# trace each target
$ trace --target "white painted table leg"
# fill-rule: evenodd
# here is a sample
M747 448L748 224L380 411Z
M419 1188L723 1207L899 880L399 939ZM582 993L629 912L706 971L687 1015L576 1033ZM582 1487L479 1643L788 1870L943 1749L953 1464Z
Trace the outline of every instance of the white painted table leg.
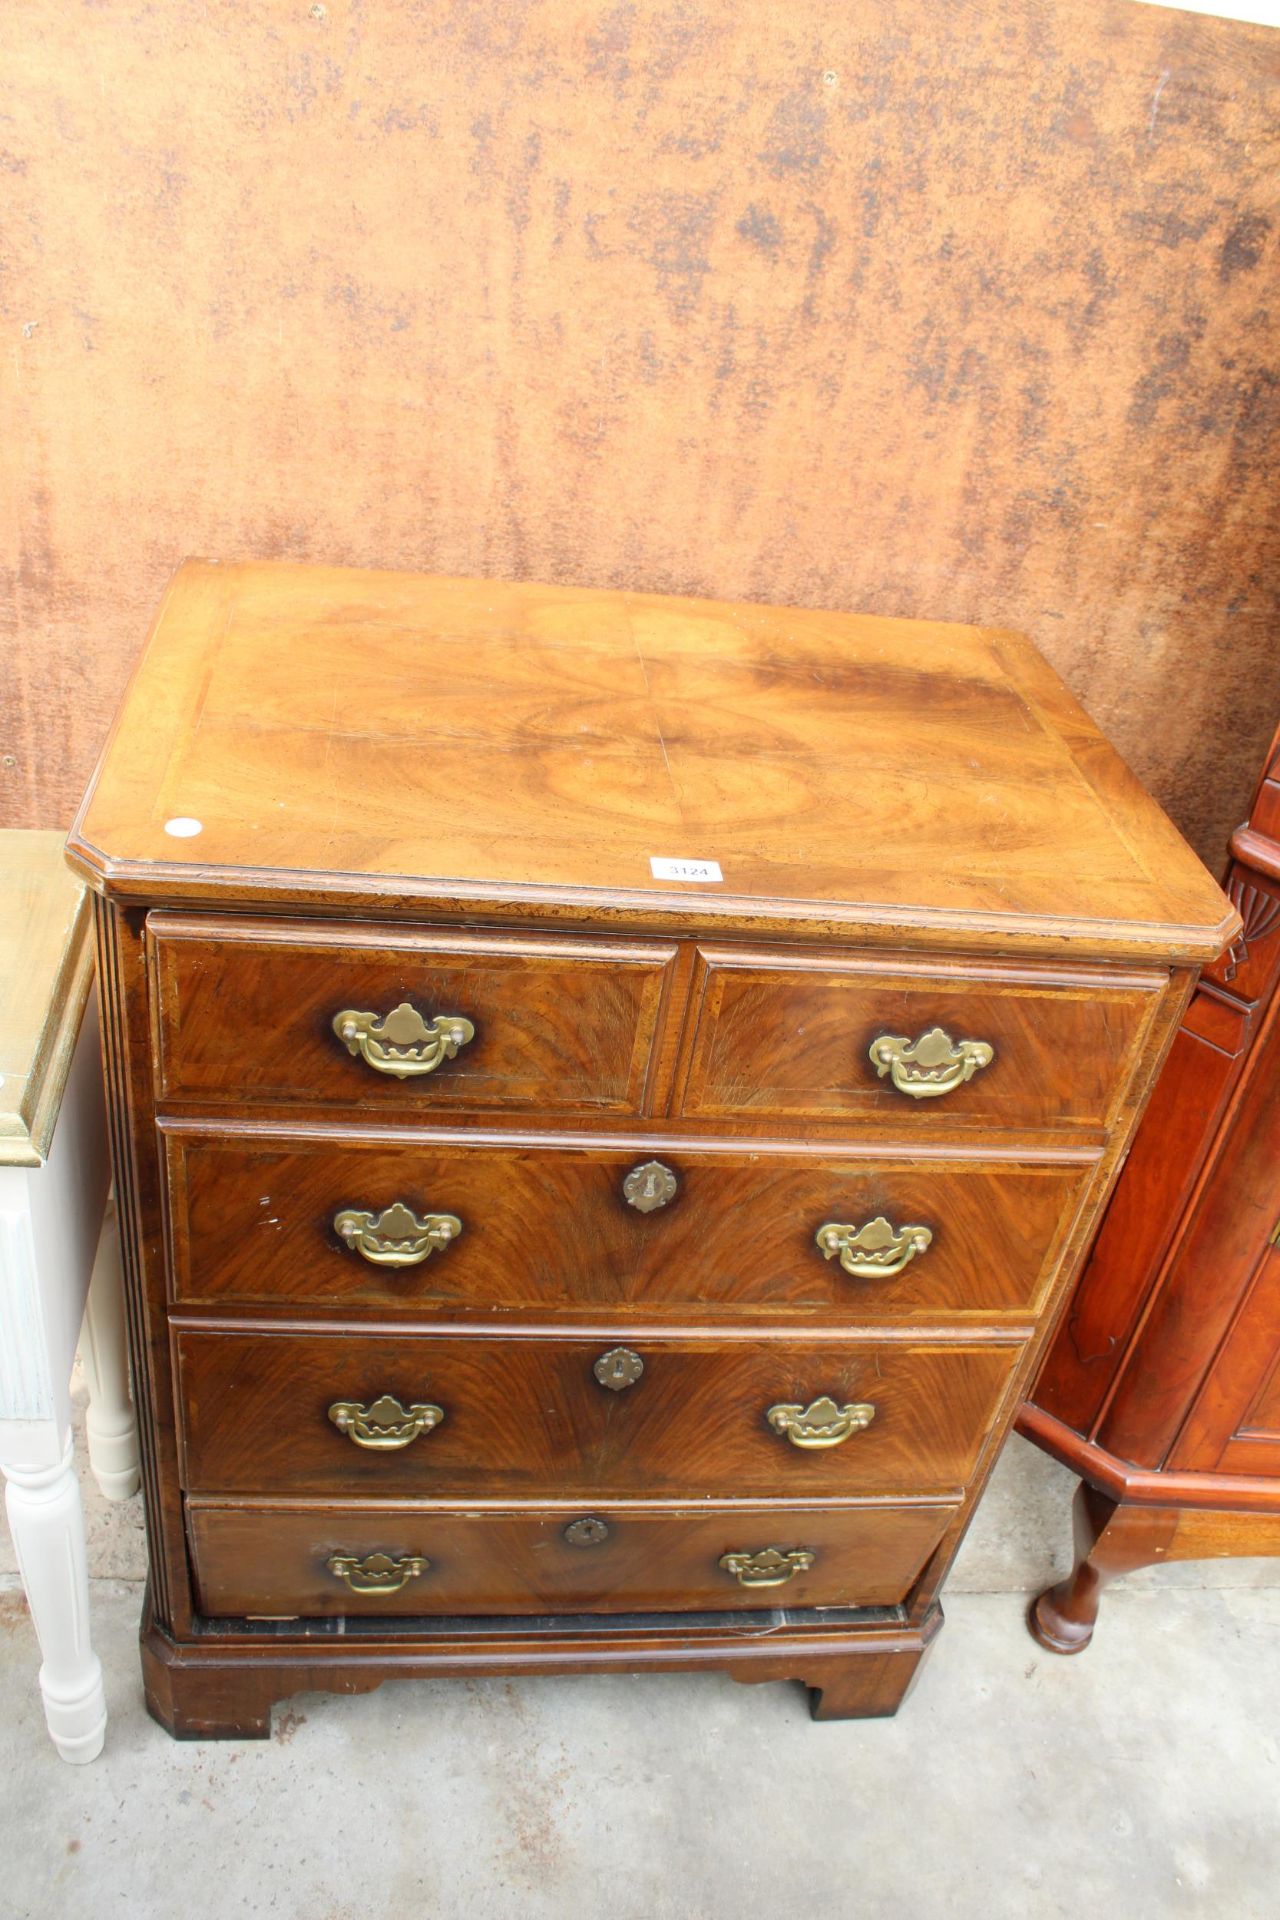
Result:
M111 1203L104 1219L88 1293L79 1349L90 1394L86 1425L89 1461L103 1494L110 1500L124 1500L137 1491L139 1484L139 1461L136 1422L129 1389L116 1211Z
M88 1587L83 1516L69 1438L60 1465L49 1469L2 1467L6 1480L6 1510L43 1659L39 1678L50 1735L62 1758L77 1764L94 1760L103 1748L107 1715L101 1665L90 1644Z

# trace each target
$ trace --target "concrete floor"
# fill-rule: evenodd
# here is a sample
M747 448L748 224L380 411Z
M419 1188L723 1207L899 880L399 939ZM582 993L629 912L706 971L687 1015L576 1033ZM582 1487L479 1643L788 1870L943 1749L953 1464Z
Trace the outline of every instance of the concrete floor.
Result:
M1024 1632L1025 1595L1067 1564L1071 1477L1016 1440L1003 1457L947 1591L947 1625L897 1720L813 1726L802 1690L786 1685L743 1687L713 1675L394 1685L361 1699L305 1695L278 1709L269 1743L177 1745L150 1722L141 1704L135 1644L142 1566L139 1503L109 1508L87 1487L95 1640L104 1661L111 1718L105 1754L89 1768L66 1767L46 1741L35 1679L39 1651L0 1536L0 1724L8 1728L0 1786L0 1920L276 1915L281 1920L378 1920L393 1913L442 1920L738 1920L743 1913L1037 1920L1101 1912L1127 1920L1194 1914L1221 1920L1273 1920L1280 1911L1280 1562L1213 1562L1153 1570L1112 1591L1094 1647L1074 1661L1044 1655Z
M1073 1662L1042 1655L1025 1635L1019 1596L959 1594L915 1694L895 1721L812 1725L802 1691L787 1684L745 1688L715 1676L392 1685L367 1698L300 1697L278 1714L269 1743L176 1745L142 1711L132 1645L138 1589L104 1582L94 1597L111 1715L107 1752L90 1768L68 1768L46 1743L33 1685L35 1642L11 1592L0 1676L8 1764L0 1774L0 1911L10 1920L181 1915L187 1920L270 1914L282 1920L362 1920L395 1914L446 1920L736 1920L739 1915L935 1916L964 1920L1092 1915L1273 1920L1280 1905L1280 1768L1274 1684L1280 1593L1273 1589L1116 1594L1095 1647Z

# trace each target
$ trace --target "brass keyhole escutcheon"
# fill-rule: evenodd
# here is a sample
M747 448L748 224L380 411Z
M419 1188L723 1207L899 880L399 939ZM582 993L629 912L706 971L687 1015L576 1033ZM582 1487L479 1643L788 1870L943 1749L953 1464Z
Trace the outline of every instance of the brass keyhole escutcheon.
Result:
M611 1391L618 1392L630 1387L638 1381L644 1370L644 1362L638 1354L624 1347L618 1347L603 1354L594 1362L593 1371L596 1380Z
M566 1526L563 1532L564 1540L575 1547L587 1547L599 1544L608 1538L610 1530L608 1524L597 1517L587 1516L575 1521Z
M676 1174L661 1162L654 1160L637 1165L628 1172L622 1183L623 1195L630 1206L643 1213L648 1213L666 1206L678 1192L678 1180Z

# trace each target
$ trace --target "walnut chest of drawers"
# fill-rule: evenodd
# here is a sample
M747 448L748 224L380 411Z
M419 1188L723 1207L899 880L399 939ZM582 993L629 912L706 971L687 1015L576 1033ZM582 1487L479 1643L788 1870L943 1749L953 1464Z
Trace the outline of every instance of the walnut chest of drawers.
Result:
M1196 975L1239 924L1223 895L1027 641L989 630L647 596L316 568L188 564L176 575L69 844L97 893L102 1005L152 1559L142 1659L150 1709L176 1734L264 1734L278 1698L422 1675L683 1668L806 1682L820 1717L893 1712L940 1622L939 1587L1070 1282Z

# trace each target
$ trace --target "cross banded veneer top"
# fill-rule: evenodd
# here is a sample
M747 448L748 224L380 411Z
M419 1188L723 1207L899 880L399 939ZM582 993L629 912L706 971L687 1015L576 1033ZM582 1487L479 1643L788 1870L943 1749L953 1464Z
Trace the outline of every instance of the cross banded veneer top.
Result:
M1012 951L1206 960L1220 952L1236 923L1219 888L1029 642L1004 631L811 610L311 566L187 562L175 576L70 845L95 884L117 897L279 903L323 899L337 909L607 921L622 926L964 947L978 937ZM714 863L722 878L671 879L667 862Z

